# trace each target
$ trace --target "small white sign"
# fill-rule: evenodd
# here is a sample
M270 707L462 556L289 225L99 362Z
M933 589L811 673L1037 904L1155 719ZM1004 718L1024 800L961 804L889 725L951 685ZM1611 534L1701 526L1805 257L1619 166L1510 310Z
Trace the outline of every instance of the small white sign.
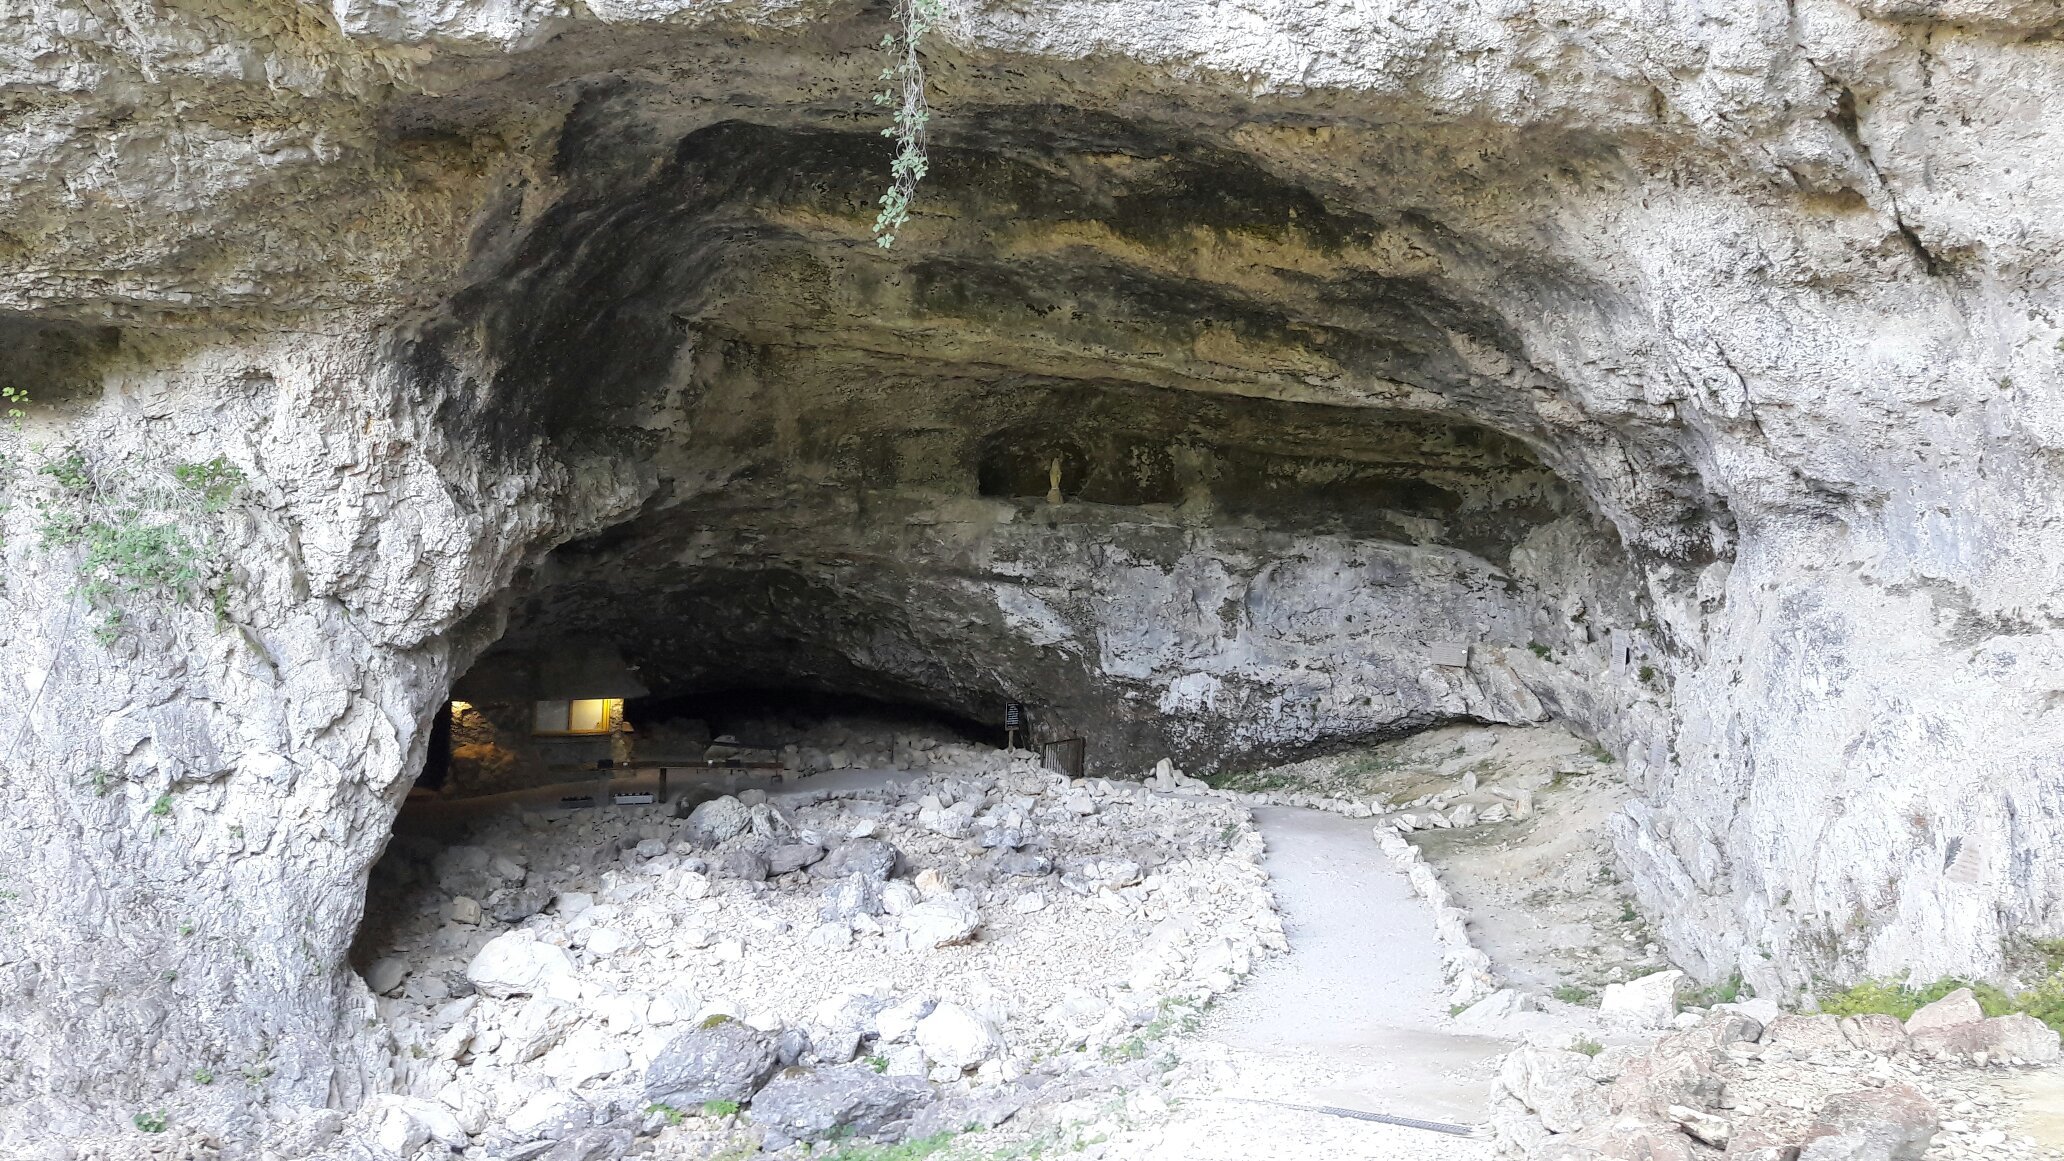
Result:
M654 793L620 793L613 796L614 803L620 805L633 805L652 804L657 800Z
M1466 643L1436 642L1427 645L1430 660L1434 665L1454 667L1466 667L1469 663L1469 647Z

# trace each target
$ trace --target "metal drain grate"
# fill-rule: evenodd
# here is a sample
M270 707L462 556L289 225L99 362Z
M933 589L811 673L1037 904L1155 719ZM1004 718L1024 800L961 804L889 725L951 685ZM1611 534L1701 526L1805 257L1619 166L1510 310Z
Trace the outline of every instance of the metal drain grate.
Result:
M1308 1105L1279 1101L1232 1097L1227 1099L1237 1101L1386 1124L1465 1137L1473 1136L1475 1131L1471 1127L1331 1106Z

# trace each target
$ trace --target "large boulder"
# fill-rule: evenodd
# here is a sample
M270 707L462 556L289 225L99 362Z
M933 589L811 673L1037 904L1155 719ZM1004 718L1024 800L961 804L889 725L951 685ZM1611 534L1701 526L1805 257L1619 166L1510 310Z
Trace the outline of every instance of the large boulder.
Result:
M911 908L899 918L913 950L943 947L972 941L981 926L981 916L976 908L950 896L926 901Z
M836 885L825 892L819 908L819 919L826 923L849 920L859 915L880 916L885 910L879 882L870 878L864 873L857 871L840 880Z
M1591 1074L1591 1059L1577 1052L1526 1046L1511 1053L1504 1059L1499 1076L1500 1086L1536 1115L1551 1133L1572 1133L1607 1114L1606 1093Z
M1908 1043L1908 1035L1900 1020L1893 1016L1881 1014L1865 1014L1841 1018L1840 1026L1846 1040L1856 1049L1882 1054L1890 1054L1904 1050Z
M1607 985L1601 998L1600 1013L1608 1017L1646 1026L1668 1025L1677 1012L1676 993L1684 978L1684 973L1675 969L1656 973L1627 982Z
M741 847L727 852L717 859L715 870L721 877L751 882L763 882L770 876L770 861L762 850L750 847Z
M1830 1015L1807 1015L1787 1014L1776 1017L1765 1027L1761 1040L1766 1045L1782 1047L1801 1054L1848 1049L1849 1042L1837 1017Z
M1909 1034L1983 1020L1985 1016L1970 988L1960 988L1937 1000L1922 1007L1906 1020L1905 1029Z
M499 935L484 945L468 964L465 973L467 980L480 991L494 998L539 994L577 998L573 962L564 949L539 941L528 931L514 930Z
M815 842L793 842L776 846L768 852L769 875L780 875L807 868L824 857L825 849Z
M842 879L849 875L857 873L878 884L890 879L902 857L900 851L891 844L875 838L856 838L839 844L811 867L812 875L829 879Z
M915 1024L915 1035L918 1045L933 1064L961 1071L976 1066L1004 1051L1004 1040L995 1025L961 1005L949 1002L940 1004Z
M1931 1101L1911 1085L1893 1084L1881 1088L1863 1089L1829 1096L1805 1135L1807 1139L1799 1154L1799 1161L1921 1161L1939 1126L1939 1113Z
M690 813L682 829L683 838L698 846L713 847L744 832L751 825L751 810L734 797L722 796L699 804Z
M1640 1116L1618 1116L1598 1122L1573 1135L1552 1137L1538 1145L1529 1154L1530 1161L1700 1161L1721 1156L1718 1152L1694 1141L1674 1123Z
M916 1111L932 1099L933 1087L922 1078L879 1074L867 1066L847 1065L814 1069L788 1068L764 1087L753 1101L752 1120L765 1134L765 1146L772 1152L797 1141L813 1141L831 1138L894 1141Z
M774 1038L740 1021L714 1016L707 1023L672 1038L648 1066L644 1079L647 1100L681 1109L692 1109L714 1099L747 1103L780 1067L778 1044Z
M2018 1060L2030 1064L2046 1064L2059 1060L2059 1034L2031 1016L2017 1013L2002 1017L1919 1029L1908 1037L1908 1045L1914 1052L1953 1059L1984 1059L1990 1062Z

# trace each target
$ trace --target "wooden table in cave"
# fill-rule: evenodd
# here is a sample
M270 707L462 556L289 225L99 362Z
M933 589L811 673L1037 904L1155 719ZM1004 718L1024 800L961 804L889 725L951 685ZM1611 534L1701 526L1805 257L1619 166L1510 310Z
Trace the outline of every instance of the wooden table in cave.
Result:
M693 761L644 760L622 767L599 768L586 764L549 767L573 774L586 774L602 786L598 794L586 796L564 796L559 800L562 806L601 805L604 800L613 805L663 804L671 798L670 775L677 773L761 771L771 772L777 781L786 781L785 770L780 762L755 762L736 759L698 759ZM629 785L655 775L654 790L632 790ZM737 777L725 778L725 792L736 792ZM583 779L569 778L569 782Z

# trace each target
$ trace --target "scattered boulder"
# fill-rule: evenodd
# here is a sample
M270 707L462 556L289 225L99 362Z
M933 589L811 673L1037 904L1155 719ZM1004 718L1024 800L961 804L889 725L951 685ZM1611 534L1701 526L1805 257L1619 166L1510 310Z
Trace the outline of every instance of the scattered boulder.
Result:
M648 1067L645 1076L645 1093L649 1100L685 1110L715 1099L745 1103L779 1068L779 1047L771 1036L737 1020L713 1016L700 1026L671 1038Z
M1970 988L1960 988L1921 1008L1905 1021L1905 1030L1910 1034L1932 1029L1977 1022L1986 1018Z
M1540 1008L1539 1001L1529 994L1513 989L1499 989L1483 999L1474 1003L1457 1015L1458 1022L1474 1024L1497 1023Z
M635 1141L637 1132L637 1117L626 1115L604 1124L581 1131L561 1141L540 1157L538 1161L621 1161Z
M860 915L879 916L884 912L880 883L857 871L846 876L827 892L819 908L819 917L825 924L848 920Z
M769 877L771 870L770 859L760 850L749 847L742 847L725 852L717 861L716 869L718 874L723 877L751 882L763 882Z
M916 1041L933 1064L961 1071L976 1066L1004 1051L1002 1036L993 1024L958 1004L941 1003L915 1025Z
M469 962L465 972L466 978L484 994L497 998L536 994L564 994L574 988L574 964L563 948L538 941L529 931L513 930L491 939Z
M1507 1055L1499 1075L1500 1086L1541 1119L1542 1124L1553 1133L1573 1133L1608 1114L1604 1090L1591 1075L1592 1060L1579 1052L1525 1046Z
M592 1109L577 1096L558 1088L546 1088L534 1094L505 1119L504 1126L518 1141L560 1140L587 1128L593 1123Z
M973 941L981 925L980 913L973 907L949 896L929 900L914 906L901 917L902 929L907 935L913 949L939 948Z
M1807 1015L1787 1014L1776 1017L1765 1026L1761 1039L1763 1044L1783 1047L1802 1054L1845 1049L1850 1045L1838 1018L1831 1015Z
M875 838L854 838L841 843L811 868L812 875L839 880L857 873L878 884L889 880L901 858L901 852L889 843Z
M1923 1028L1909 1035L1908 1045L1912 1051L1946 1058L2002 1062L2018 1060L2030 1064L2047 1064L2059 1059L2059 1034L2031 1016L2015 1013L2006 1016L1962 1023Z
M742 833L751 825L752 817L750 809L733 796L723 796L701 803L691 811L682 830L685 840L701 847L714 847Z
M1629 982L1606 985L1599 1009L1606 1016L1650 1026L1666 1026L1677 1013L1676 992L1684 977L1684 973L1675 969L1656 973Z
M932 1098L932 1086L920 1078L879 1074L867 1066L843 1065L813 1069L790 1067L765 1085L753 1101L753 1122L765 1133L765 1147L776 1151L800 1140L818 1140L835 1137L886 1142L896 1139L913 1114Z
M1000 850L990 859L990 865L997 874L1025 877L1042 877L1053 873L1054 865L1050 857L1035 852L1020 850Z
M1907 1084L1890 1084L1880 1088L1870 1088L1829 1096L1807 1134L1798 1161L1921 1161L1939 1126L1939 1115L1934 1105L1918 1090Z
M825 850L820 844L813 842L786 843L772 848L767 855L769 874L777 876L810 867L824 857Z
M541 912L551 903L553 897L551 892L542 887L529 887L521 889L500 891L490 896L489 913L498 921L511 924L517 923Z
M373 993L383 995L392 993L399 989L409 975L409 963L403 959L396 957L384 957L374 961L367 969L364 976L367 986Z
M1575 1134L1551 1138L1534 1151L1533 1157L1539 1161L1596 1161L1601 1158L1617 1161L1701 1161L1715 1156L1713 1151L1695 1142L1674 1123L1640 1116L1619 1116L1598 1122Z
M1882 1014L1865 1014L1842 1018L1839 1023L1844 1036L1852 1046L1860 1050L1883 1054L1890 1054L1902 1051L1907 1047L1908 1036L1902 1023L1895 1017Z
M1668 1106L1665 1111L1667 1116L1693 1138L1716 1148L1726 1148L1733 1133L1733 1123L1728 1119L1683 1106Z

